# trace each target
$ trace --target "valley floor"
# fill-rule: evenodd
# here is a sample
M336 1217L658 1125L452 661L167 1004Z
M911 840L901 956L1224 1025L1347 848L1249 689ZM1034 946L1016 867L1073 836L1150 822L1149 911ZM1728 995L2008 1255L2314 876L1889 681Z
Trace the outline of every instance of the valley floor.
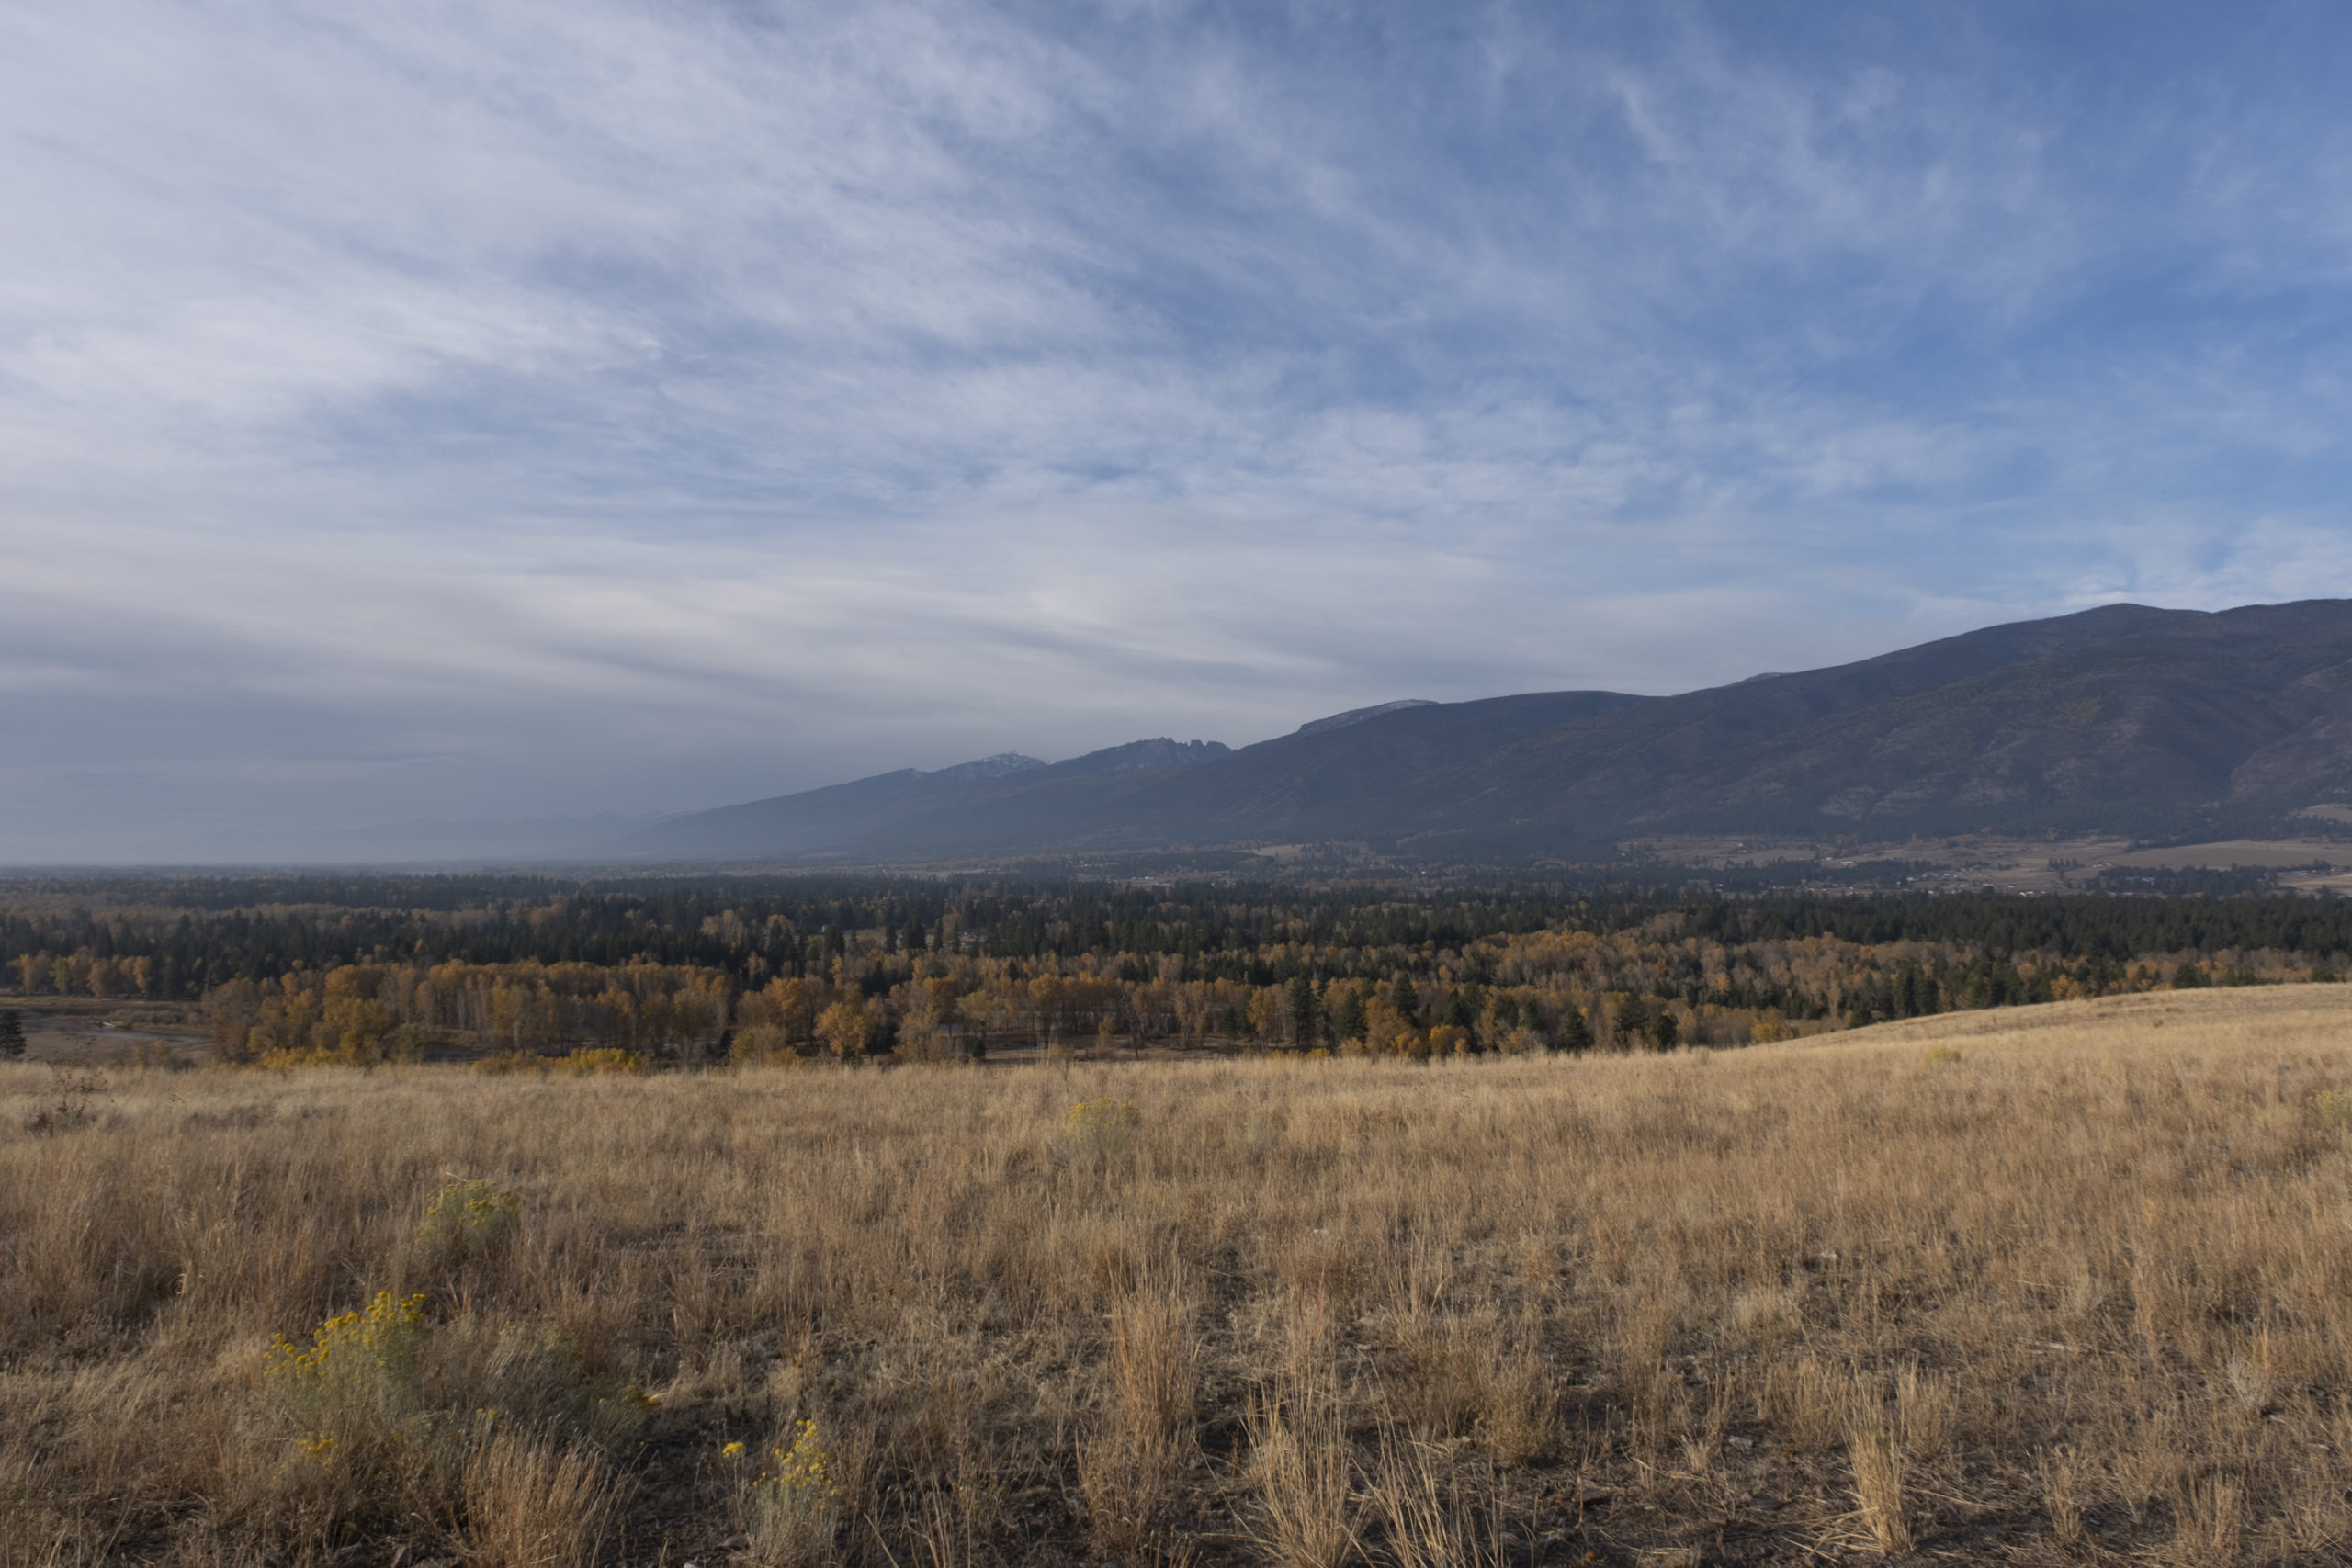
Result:
M1955 1015L1733 1052L1442 1063L1284 1060L545 1078L435 1069L149 1072L0 1067L0 1563L842 1562L871 1568L1201 1562L1304 1568L1933 1560L2054 1564L2113 1553L2186 1562L2340 1562L2352 1541L2352 986L2146 994Z

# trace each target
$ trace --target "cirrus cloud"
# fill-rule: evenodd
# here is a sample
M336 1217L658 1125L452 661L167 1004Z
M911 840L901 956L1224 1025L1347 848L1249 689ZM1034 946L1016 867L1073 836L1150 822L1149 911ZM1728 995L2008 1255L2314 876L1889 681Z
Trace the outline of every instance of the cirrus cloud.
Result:
M377 12L283 0L26 2L0 19L0 543L12 565L0 636L0 857L238 856L371 819L680 809L1012 747L1056 756L1162 731L1247 741L1368 701L1581 685L1669 691L2124 596L2196 605L2352 591L2341 499L2352 132L2335 88L2352 27L2323 8L1990 7L1897 18L1877 7L627 3L425 4Z

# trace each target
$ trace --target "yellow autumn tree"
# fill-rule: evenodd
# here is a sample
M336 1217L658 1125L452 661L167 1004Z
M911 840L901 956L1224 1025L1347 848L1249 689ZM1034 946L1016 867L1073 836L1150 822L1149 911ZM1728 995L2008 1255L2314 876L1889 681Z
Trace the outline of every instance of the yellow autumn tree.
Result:
M816 1036L835 1057L848 1062L863 1055L870 1043L876 1021L862 993L850 989L824 1010L816 1021Z

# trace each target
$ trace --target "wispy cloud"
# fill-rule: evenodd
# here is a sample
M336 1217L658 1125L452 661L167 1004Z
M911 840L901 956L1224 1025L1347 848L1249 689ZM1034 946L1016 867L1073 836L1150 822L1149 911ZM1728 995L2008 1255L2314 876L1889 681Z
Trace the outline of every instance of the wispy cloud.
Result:
M0 620L0 855L151 853L190 833L424 816L679 808L1011 746L1054 755L1164 730L1244 741L1361 701L1587 684L1670 690L2126 595L2184 604L2352 591L2343 507L2352 130L2337 88L2352 23L2301 6L2245 17L1994 7L1900 17L1865 6L1369 6L548 4L28 4L0 18L0 537L10 604Z

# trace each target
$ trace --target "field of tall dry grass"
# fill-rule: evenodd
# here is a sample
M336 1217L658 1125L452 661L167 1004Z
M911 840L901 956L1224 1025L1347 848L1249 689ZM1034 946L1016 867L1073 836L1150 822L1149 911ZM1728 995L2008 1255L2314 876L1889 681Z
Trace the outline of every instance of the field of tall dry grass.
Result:
M1926 1021L1743 1052L1441 1063L1289 1060L572 1077L482 1077L451 1069L144 1072L0 1068L0 1563L765 1563L954 1568L1034 1562L1430 1568L1933 1558L1994 1562L2341 1562L2352 1534L2352 987L2151 995Z

